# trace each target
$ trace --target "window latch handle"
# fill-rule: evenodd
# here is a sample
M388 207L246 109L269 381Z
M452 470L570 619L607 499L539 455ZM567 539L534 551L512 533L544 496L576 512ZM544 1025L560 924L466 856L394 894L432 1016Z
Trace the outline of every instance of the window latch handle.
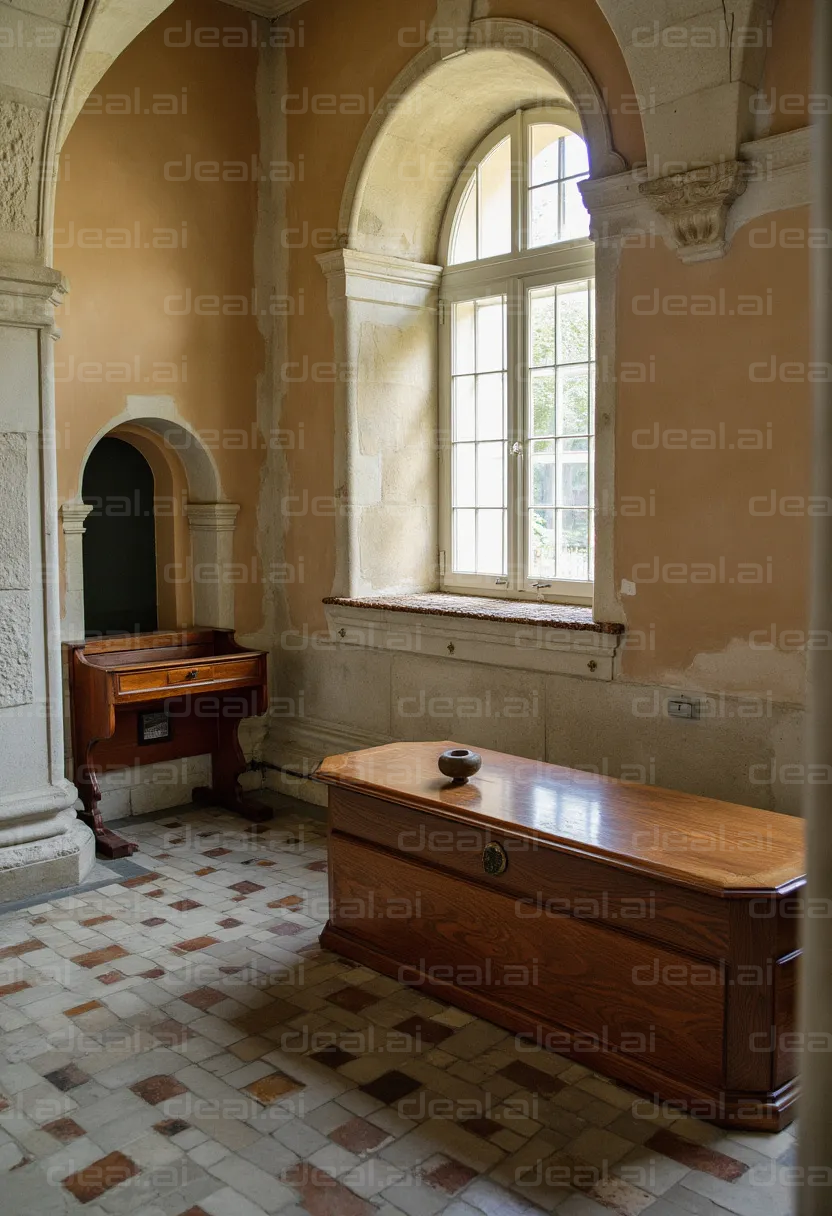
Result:
M535 582L531 585L536 589L542 589L551 587L551 582Z
M511 450L512 455L521 455L523 450L522 444L519 441L515 441L512 445Z

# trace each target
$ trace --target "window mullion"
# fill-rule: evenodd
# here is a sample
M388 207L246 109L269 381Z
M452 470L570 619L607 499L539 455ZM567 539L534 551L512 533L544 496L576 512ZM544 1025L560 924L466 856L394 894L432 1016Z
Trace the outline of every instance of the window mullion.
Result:
M509 589L515 592L522 587L523 572L522 523L525 471L524 442L524 348L526 327L523 283L515 278L507 284L508 328L507 396L508 400L508 415L507 436L509 457L508 500L508 540L509 560L508 567ZM520 450L516 455L512 450L515 444L520 444Z

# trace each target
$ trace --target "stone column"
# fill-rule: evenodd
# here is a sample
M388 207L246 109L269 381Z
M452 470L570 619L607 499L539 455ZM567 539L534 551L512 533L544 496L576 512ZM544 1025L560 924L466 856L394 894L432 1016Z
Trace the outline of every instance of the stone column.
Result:
M63 640L68 641L82 640L84 636L83 536L85 532L84 522L94 507L79 500L64 503L61 508L61 515L65 553L64 570L65 574L64 593Z
M810 914L804 921L802 984L802 1025L804 1046L801 1101L800 1162L803 1172L799 1195L800 1216L827 1216L830 1210L830 1187L827 1175L832 1161L832 914L832 784L807 784L804 803L807 832L808 883L807 896ZM809 689L808 764L832 771L832 649L809 649ZM832 516L817 516L812 519L811 627L816 637L832 637ZM814 202L811 225L814 231L832 231L832 117L827 108L815 119L812 163ZM814 353L815 366L832 366L832 252L827 244L813 251ZM813 494L832 498L832 383L826 378L814 384L814 443ZM815 4L815 50L814 95L832 97L832 8L826 3ZM808 1051L809 1044L825 1044L825 1049Z
M186 508L191 534L192 577L194 620L195 625L234 629L235 623L234 598L235 583L231 577L230 567L233 560L233 537L240 505L231 503L218 502L214 503L189 503Z
M94 861L94 837L73 812L76 790L64 776L57 535L53 361L53 307L63 290L60 276L52 270L24 261L0 263L0 902L75 884L82 880Z

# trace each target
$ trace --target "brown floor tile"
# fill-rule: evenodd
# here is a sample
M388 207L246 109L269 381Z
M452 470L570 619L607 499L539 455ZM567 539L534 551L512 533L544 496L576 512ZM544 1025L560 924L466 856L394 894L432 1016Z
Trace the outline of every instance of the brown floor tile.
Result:
M191 1124L180 1118L170 1118L153 1125L154 1130L167 1137L172 1137L190 1128Z
M230 917L229 917L217 922L218 926L224 928L239 927L243 922Z
M354 986L347 986L329 995L328 1000L351 1012L357 1013L362 1011L370 1005L378 1002L381 998L377 995L363 991L359 988Z
M300 1192L303 1205L310 1216L377 1216L378 1210L326 1173L302 1162L292 1167L284 1173L283 1178L286 1183Z
M461 1124L466 1130L484 1139L487 1139L496 1133L504 1129L503 1125L487 1117L477 1117L461 1121Z
M266 889L261 885L244 879L243 881L233 884L228 888L242 895L250 894Z
M292 1078L279 1072L275 1072L259 1079L244 1087L249 1094L264 1106L270 1105L287 1094L303 1088L303 1086Z
M178 1046L194 1036L194 1032L190 1031L187 1026L172 1019L166 1019L150 1026L150 1033L162 1044L168 1046Z
M0 986L0 998L7 996L26 989L30 987L29 983L24 981L18 981L6 985Z
M387 1105L391 1105L419 1089L422 1083L404 1073L397 1070L391 1070L372 1081L361 1086L361 1090Z
M220 1001L225 999L225 995L217 990L210 987L204 987L181 996L180 999L193 1007L205 1010L209 1008Z
M202 936L192 939L188 939L172 946L173 949L182 952L192 952L202 950L213 944L217 944L218 940L211 936Z
M316 1062L323 1064L331 1068L336 1069L356 1059L357 1057L335 1045L331 1044L319 1051L309 1057Z
M56 1088L65 1092L77 1086L87 1083L91 1078L73 1063L45 1075L45 1079Z
M195 876L205 876L212 873L216 872L216 868L208 866L209 867L203 867L195 871Z
M226 848L219 847L209 850L203 851L203 856L214 858L217 858L228 854L232 851Z
M308 864L305 868L308 870L315 872L327 872L327 863L325 860L321 860Z
M116 918L110 915L102 915L86 919L79 922L83 927L92 927L105 922L112 921Z
M725 1181L734 1181L746 1173L749 1167L745 1164L727 1155L681 1137L666 1129L661 1129L646 1141L646 1146L690 1168L704 1172Z
M151 979L159 978L165 974L165 970L163 968L157 967L141 973L140 974L142 978Z
M129 878L123 881L121 885L127 888L135 888L153 882L161 877L160 873L151 871L144 874Z
M454 1029L431 1020L413 1016L396 1025L394 1029L406 1034L424 1043L436 1046L455 1033Z
M289 922L281 922L276 925L268 926L269 931L278 936L292 936L302 931L303 926Z
M101 1002L92 1000L71 1008L64 1011L64 1015L68 1017L75 1017L102 1007Z
M168 905L172 908L179 911L186 911L195 909L204 906L196 901L189 899L183 899Z
M186 1087L169 1075L156 1075L137 1082L129 1087L131 1091L151 1105L156 1105L170 1098L178 1096L187 1092Z
M390 1137L388 1133L359 1117L358 1116L329 1133L329 1138L342 1147L351 1152L358 1154L371 1151L377 1148Z
M141 925L148 927L156 927L167 922L164 918L156 917L152 917L145 920L141 921Z
M564 1084L549 1074L533 1067L523 1061L515 1060L501 1070L498 1075L503 1076L532 1092L547 1096L555 1094L565 1088Z
M86 1135L86 1131L70 1117L63 1117L43 1125L41 1129L60 1141L66 1143Z
M96 977L98 982L106 985L110 985L121 981L127 977L121 972L117 970L113 970Z
M0 960L13 957L18 957L26 953L46 948L44 943L37 939L29 939L21 943L0 949Z
M477 1176L477 1172L455 1160L451 1159L436 1167L423 1175L426 1182L435 1189L441 1190L450 1195L455 1194L470 1182Z
M62 1185L82 1203L87 1203L97 1198L108 1190L138 1173L140 1168L121 1152L116 1151L63 1180Z
M269 909L279 908L296 908L302 905L304 901L302 896L292 894L266 904Z
M107 947L73 957L71 961L79 966L90 969L128 956L128 951L117 945Z

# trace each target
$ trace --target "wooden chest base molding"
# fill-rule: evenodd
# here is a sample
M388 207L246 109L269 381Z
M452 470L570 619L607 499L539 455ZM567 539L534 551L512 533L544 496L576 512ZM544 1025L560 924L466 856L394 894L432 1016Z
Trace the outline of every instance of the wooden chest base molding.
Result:
M320 939L326 947L525 1036L676 1108L724 1125L757 1130L778 1130L794 1118L797 1090L793 1040L799 921L804 874L802 821L764 811L627 783L483 750L483 769L466 785L454 786L435 768L440 753L456 743L394 744L327 759L317 775L331 785L329 846L331 917ZM497 848L505 865L503 873L486 872L482 856Z
M69 673L74 769L73 778L84 806L81 818L94 830L98 855L108 858L127 857L138 847L104 826L98 807L101 796L98 774L104 771L165 762L189 756L211 754L212 786L193 789L193 800L202 804L225 807L256 823L272 819L272 809L243 796L237 779L247 765L237 735L240 720L264 714L267 704L267 654L245 650L236 643L232 630L196 628L95 639L66 645ZM153 714L159 719L160 737L155 740L147 718Z

